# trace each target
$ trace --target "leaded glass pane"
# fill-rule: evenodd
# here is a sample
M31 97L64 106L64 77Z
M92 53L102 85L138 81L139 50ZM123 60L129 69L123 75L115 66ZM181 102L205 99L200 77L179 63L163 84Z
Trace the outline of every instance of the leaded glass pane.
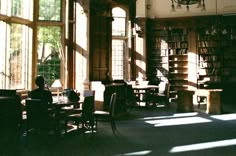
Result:
M39 0L39 15L38 19L40 20L47 21L61 21L62 8L62 4L61 0Z
M11 13L12 16L16 16L21 17L22 15L23 5L22 4L22 0L12 0L12 4Z
M7 53L8 59L9 59L9 63L7 68L6 75L4 75L8 78L9 82L9 88L21 88L23 84L22 73L24 73L23 70L23 52L22 54L23 43L22 39L24 39L23 36L23 25L17 24L11 24L10 27L10 49Z
M123 79L124 60L124 56L123 52L124 48L124 41L122 40L114 40L113 38L112 43L112 78L115 79Z
M2 11L0 12L7 13L7 10L11 9L11 16L21 17L22 18L32 20L33 18L33 0L13 0L5 2L4 1L6 0L3 0L2 7ZM7 8L10 6L11 6L11 8ZM11 5L10 3L11 1Z
M8 4L9 4L8 0L0 0L0 13L6 15L7 13Z

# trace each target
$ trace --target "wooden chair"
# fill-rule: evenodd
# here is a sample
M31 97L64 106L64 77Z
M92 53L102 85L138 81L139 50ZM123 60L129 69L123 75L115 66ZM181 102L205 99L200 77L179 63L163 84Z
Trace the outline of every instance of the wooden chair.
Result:
M169 103L169 96L170 88L170 84L167 82L160 82L159 87L157 92L153 92L151 95L151 102L155 104L156 105L162 103L164 103L167 107Z
M58 134L57 127L57 121L55 117L55 111L52 107L52 109L50 109L48 104L38 99L34 99L28 98L26 100L26 118L27 116L26 123L26 129L27 137L31 130L37 131L37 133L44 134L46 134L50 132L51 130L54 134Z
M93 134L94 130L94 96L86 96L82 105L82 108L81 113L77 113L71 114L66 117L66 123L70 122L68 121L73 121L77 127L78 131L80 127L80 123L82 126L82 130L87 129L91 129Z
M93 90L84 90L81 92L81 96L84 97L91 96L95 96L95 91Z
M93 90L83 90L80 94L82 99L83 98L90 96L93 96L94 98L94 106L95 104L95 91ZM75 107L70 110L69 109L69 114L77 114L82 112L82 108L79 106L77 106Z
M109 111L107 111L95 110L94 115L96 125L96 129L97 127L98 120L108 120L110 122L113 133L114 134L116 135L117 132L115 120L115 115L116 103L116 99L117 95L118 94L114 93L111 95L109 107Z
M79 104L80 104L78 101L78 105L72 105L63 107L60 109L60 113L63 115L66 115L73 114L75 110L77 110L79 108ZM63 96L67 98L67 100L71 101L69 96L70 92L72 89L64 89L63 94ZM73 96L76 96L76 100L74 101L80 100L80 92L78 92L74 91L75 94L77 94ZM81 110L80 111L81 113Z
M132 107L136 106L136 103L137 99L134 93L134 91L131 84L129 84L128 86L127 84L126 98L127 98L126 101L127 107Z
M0 121L1 125L0 132L0 140L1 148L3 151L4 145L11 147L17 146L19 142L21 135L22 126L23 122L22 121L20 97L16 96L16 93L14 96L14 94L10 96L1 94L0 97Z

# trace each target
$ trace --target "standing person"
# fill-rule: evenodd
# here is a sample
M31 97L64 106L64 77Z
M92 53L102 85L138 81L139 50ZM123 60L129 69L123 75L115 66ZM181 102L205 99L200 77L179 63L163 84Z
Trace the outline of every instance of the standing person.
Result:
M30 98L35 99L39 99L48 103L49 104L51 104L53 100L52 95L50 91L45 89L45 81L43 76L37 76L35 80L35 84L39 87L35 89L30 92Z

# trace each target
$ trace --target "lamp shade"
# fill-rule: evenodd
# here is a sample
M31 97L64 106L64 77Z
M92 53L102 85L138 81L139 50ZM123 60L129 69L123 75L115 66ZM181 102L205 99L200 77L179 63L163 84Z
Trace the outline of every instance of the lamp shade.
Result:
M61 88L62 86L62 85L59 79L56 79L51 86L53 88Z

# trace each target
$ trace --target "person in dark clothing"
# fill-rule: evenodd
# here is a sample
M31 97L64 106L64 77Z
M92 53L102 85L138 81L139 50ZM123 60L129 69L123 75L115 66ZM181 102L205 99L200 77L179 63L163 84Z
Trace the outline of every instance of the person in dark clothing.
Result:
M39 87L35 89L30 92L30 98L35 99L39 99L48 103L49 104L51 104L53 100L52 95L50 91L45 89L45 81L43 76L37 76L35 80L35 84Z
M59 129L59 119L57 116L57 112L56 108L52 103L53 101L52 94L49 89L45 89L45 81L43 76L37 76L35 80L35 83L38 87L30 92L28 96L32 99L38 99L42 102L34 104L32 104L28 103L29 105L27 106L27 102L26 105L26 110L28 108L29 112L33 112L35 116L34 117L32 121L31 121L33 126L34 123L32 122L37 122L36 127L37 128L40 130L49 130L52 128L57 133Z

